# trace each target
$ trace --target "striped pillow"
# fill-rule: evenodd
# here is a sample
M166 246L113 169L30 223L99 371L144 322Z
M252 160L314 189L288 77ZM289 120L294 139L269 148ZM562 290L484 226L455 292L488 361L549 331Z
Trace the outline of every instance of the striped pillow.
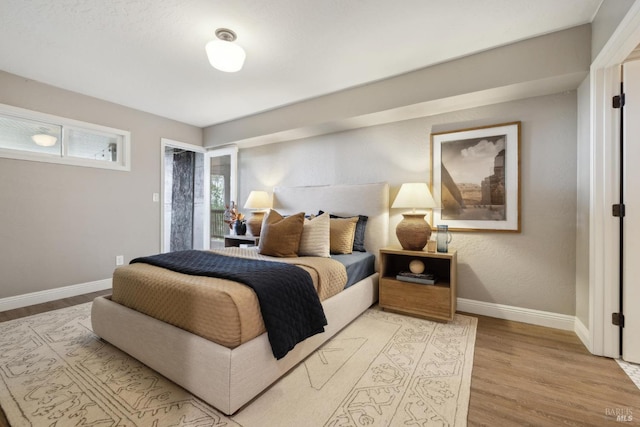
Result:
M325 213L310 219L305 219L298 253L299 256L330 257L330 222L329 215Z

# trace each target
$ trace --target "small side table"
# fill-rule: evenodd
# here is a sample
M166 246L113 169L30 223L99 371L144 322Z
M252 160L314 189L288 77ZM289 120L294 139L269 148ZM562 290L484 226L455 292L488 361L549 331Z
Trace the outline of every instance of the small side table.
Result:
M456 309L457 265L457 255L455 250L451 250L447 253L432 253L421 251L411 251L400 248L385 248L380 250L381 266L381 273L379 285L379 306L387 310L440 321L449 321L453 319ZM409 270L409 263L414 260L420 260L425 266L425 271L436 275L439 280L433 285L410 283L398 280L396 277L399 272Z
M259 243L259 236L245 235L224 235L224 247L240 247L241 244L245 244L253 246L257 246Z

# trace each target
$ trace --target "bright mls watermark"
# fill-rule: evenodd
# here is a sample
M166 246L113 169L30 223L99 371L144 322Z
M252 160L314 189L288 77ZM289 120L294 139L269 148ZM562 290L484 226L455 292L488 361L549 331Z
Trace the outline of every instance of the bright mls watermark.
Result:
M605 416L610 419L613 419L618 422L633 422L633 414L631 408L605 408Z

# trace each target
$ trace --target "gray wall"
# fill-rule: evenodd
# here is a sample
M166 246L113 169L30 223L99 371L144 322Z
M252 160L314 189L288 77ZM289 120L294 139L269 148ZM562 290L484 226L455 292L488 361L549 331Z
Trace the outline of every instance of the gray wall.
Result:
M592 22L592 42L591 51L592 60L595 59L620 23L630 8L636 0L603 0L601 5Z
M152 201L152 194L160 191L160 141L162 137L202 146L202 129L46 85L0 71L0 103L131 131L132 168L130 172L125 172L0 158L0 298L111 278L117 255L124 255L126 263L133 257L160 252L160 204Z
M392 201L402 182L429 181L429 133L522 120L521 163L522 232L518 234L502 233L454 233L452 246L459 251L459 297L571 315L575 312L576 131L576 91L566 93L527 99L315 137L239 150L240 200L245 200L251 190L262 189L269 190L275 185L302 185L375 182L386 181L390 183ZM395 242L395 226L400 221L402 210L392 209L389 236Z
M207 128L204 132L205 147L234 142L239 144L240 200L245 200L250 190L269 190L275 185L299 185L388 181L392 187L392 199L402 182L429 179L429 133L522 120L522 233L456 233L453 244L460 252L460 297L477 300L572 315L576 312L576 298L577 100L576 89L588 74L591 54L591 25L586 25L512 44L392 78ZM395 240L394 227L400 219L400 212L393 212L389 235ZM248 148L263 143L273 144Z

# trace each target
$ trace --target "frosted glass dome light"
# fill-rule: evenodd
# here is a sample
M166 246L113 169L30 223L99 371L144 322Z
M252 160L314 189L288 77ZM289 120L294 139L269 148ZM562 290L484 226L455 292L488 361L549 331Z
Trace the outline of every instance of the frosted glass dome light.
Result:
M237 72L242 68L246 57L246 54L243 48L233 42L236 38L236 34L230 30L221 28L216 30L216 35L218 38L207 43L206 48L207 55L210 63L213 67L221 71L228 72Z

